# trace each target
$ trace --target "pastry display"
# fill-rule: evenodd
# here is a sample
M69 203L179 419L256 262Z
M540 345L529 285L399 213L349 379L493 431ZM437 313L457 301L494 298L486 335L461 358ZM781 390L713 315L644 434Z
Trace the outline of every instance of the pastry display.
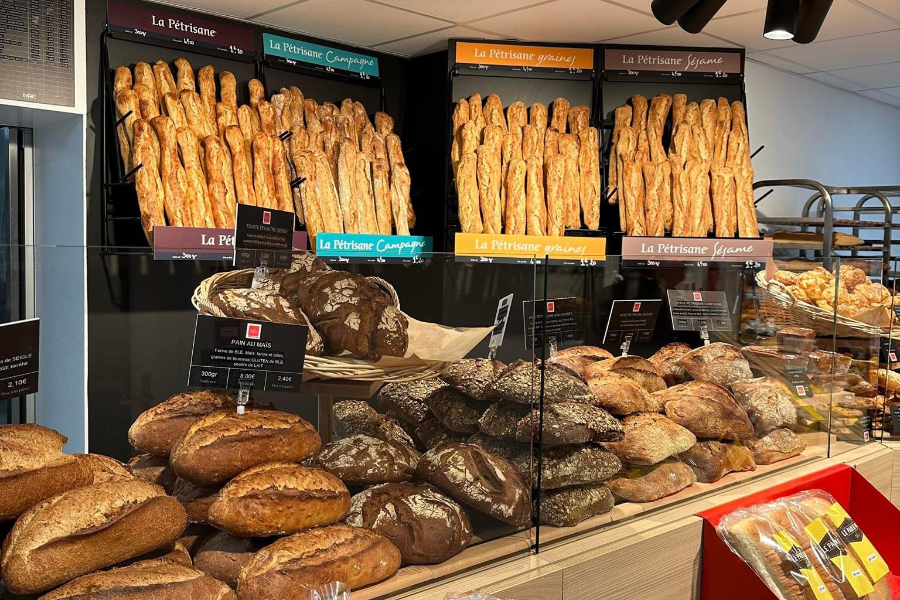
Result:
M537 102L527 110L523 102L512 102L505 110L498 94L490 94L483 102L479 94L457 101L452 112L452 141L450 155L458 201L459 222L464 233L495 233L562 236L567 228L598 229L602 187L599 159L600 147L598 129L589 125L589 106L572 106L563 98L555 99L549 111L546 105Z
M618 206L620 226L627 235L644 236L663 236L668 232L674 237L759 237L753 193L753 172L744 104L738 101L731 103L725 98L687 103L687 95L660 94L649 101L639 93L614 111L614 126L610 143L608 176L609 202ZM663 144L663 135L668 123L670 141L668 149Z

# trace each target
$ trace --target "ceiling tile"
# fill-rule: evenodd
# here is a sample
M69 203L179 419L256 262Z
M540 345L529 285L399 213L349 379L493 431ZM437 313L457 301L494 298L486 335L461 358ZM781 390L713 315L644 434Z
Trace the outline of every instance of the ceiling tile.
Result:
M596 0L558 0L553 2L494 17L476 21L473 25L503 35L528 40L551 40L563 42L580 42L589 43L597 40L643 32L658 28L659 24L649 12L645 14Z
M894 96L883 92L879 90L866 90L858 92L858 93L875 100L897 106L900 106L900 97Z
M405 56L414 56L426 54L442 50L447 50L448 46L447 40L451 38L499 39L494 36L462 26L452 26L447 28L378 45L375 49Z
M868 87L843 78L829 72L816 72L805 74L805 76L830 85L836 87L850 91L858 91Z
M476 19L482 18L544 2L551 0L492 0L488 2L478 2L470 0L376 0L381 3L458 23L462 23Z
M771 51L772 54L811 66L817 71L824 71L891 62L900 61L900 29L868 35L801 45Z
M729 41L752 50L762 50L778 48L794 44L789 40L768 40L763 35L765 16L765 9L747 13L714 19L704 28L704 32Z
M784 70L796 73L808 73L816 70L808 66L784 59L766 52L751 52L746 55L747 60L751 60L775 67Z
M702 33L698 34L688 33L676 25L628 36L613 38L602 41L619 44L641 44L656 45L728 47L735 45Z
M900 62L847 69L843 69L833 72L836 76L858 83L866 89L882 88L889 87L900 86Z
M727 0L717 13L716 18L737 13L766 7L768 0ZM611 3L629 7L646 13L653 14L650 8L651 0L605 0Z
M856 3L852 0L835 0L815 41L820 42L840 38L883 31L900 28L900 24L886 18Z
M190 10L200 10L227 16L232 16L245 18L278 8L285 4L290 0L261 0L250 2L243 0L181 0L173 4Z
M900 98L900 86L896 87L885 88L878 91L891 95L895 97Z
M309 0L262 15L256 20L284 28L308 33L312 35L364 46L369 46L446 27L448 22L361 0L344 0L337 2L330 0Z
M900 20L900 3L895 0L858 0L863 4L872 8L894 19Z

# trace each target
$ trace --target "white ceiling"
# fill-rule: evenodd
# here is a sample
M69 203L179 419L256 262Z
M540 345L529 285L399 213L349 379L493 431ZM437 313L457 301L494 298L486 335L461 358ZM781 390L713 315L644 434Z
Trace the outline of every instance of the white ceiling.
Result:
M806 45L764 39L762 35L766 0L729 0L701 35L688 34L676 26L664 27L651 14L649 0L219 0L175 0L177 5L218 13L405 56L425 54L446 48L446 40L452 37L595 43L599 42L707 46L745 46L749 59L900 108L900 0L836 0L816 42Z

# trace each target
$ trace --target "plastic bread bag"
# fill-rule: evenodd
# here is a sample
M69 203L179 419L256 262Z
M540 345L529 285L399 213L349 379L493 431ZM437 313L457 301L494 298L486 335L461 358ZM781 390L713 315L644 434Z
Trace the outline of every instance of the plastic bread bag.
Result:
M889 567L874 546L842 506L829 494L822 490L809 490L784 499L794 505L794 511L802 512L812 521L813 537L833 538L841 543L835 548L823 547L821 552L826 552L834 563L849 571L850 582L859 580L860 576L855 574L857 569L864 574L874 590L865 597L871 600L884 600L892 598L888 575ZM826 537L825 530L829 533Z
M332 582L331 583L316 587L308 590L304 600L351 600L351 591L343 582Z
M716 531L729 548L750 566L779 600L846 600L837 587L827 584L823 577L827 577L807 544L805 549L796 532L769 518L766 508L770 505L762 505L736 511L722 518Z

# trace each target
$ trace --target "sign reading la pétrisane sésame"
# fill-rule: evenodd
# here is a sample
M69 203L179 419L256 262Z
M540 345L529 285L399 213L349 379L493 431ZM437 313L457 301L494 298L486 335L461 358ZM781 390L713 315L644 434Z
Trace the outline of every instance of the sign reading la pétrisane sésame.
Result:
M362 78L379 77L378 58L353 52L312 43L302 40L265 33L263 35L264 53L267 58L274 57L280 62L292 66L310 66L327 71L340 71L356 75Z
M691 73L702 74L714 77L725 77L742 73L742 57L740 51L720 49L713 50L677 49L663 49L651 47L609 47L604 49L604 70L611 72L620 72L632 74L643 72L691 74Z

